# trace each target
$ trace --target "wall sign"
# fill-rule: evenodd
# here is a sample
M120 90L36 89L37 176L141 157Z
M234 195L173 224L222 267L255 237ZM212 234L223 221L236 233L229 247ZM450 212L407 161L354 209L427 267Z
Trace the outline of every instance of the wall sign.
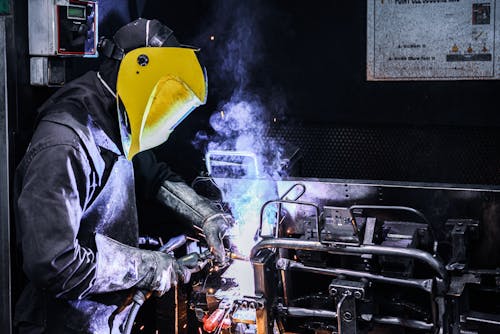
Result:
M500 69L500 49L500 15L496 0L368 0L367 25L367 80L458 80L481 79L500 79Z

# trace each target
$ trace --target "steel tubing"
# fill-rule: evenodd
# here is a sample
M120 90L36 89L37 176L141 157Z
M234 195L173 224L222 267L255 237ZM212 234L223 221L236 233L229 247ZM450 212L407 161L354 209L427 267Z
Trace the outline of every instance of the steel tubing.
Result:
M335 268L321 268L306 266L298 262L285 259L279 259L277 265L278 269L286 270L289 269L297 270L307 272L337 276L340 275L344 275L352 277L363 278L369 279L375 281L398 285L421 289L431 294L433 283L432 279L402 279L378 275L367 272Z
M326 252L326 253L344 255L357 255L368 254L392 256L412 258L423 262L430 266L441 278L446 279L447 275L444 265L430 254L424 251L418 249L390 247L374 245L365 245L355 246L343 245L338 247L326 245L316 241L310 241L287 238L275 238L273 239L265 239L256 244L252 249L251 254L251 259L255 256L259 250L267 248L268 249L276 248Z

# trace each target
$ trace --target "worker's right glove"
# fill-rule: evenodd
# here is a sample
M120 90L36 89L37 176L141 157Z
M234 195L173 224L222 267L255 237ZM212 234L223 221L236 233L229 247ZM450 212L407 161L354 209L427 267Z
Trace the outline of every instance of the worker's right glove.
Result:
M157 195L157 199L166 206L173 210L189 222L195 227L202 231L205 236L208 246L215 256L219 263L225 263L226 259L222 239L227 236L228 229L234 224L234 220L230 214L225 213L214 205L210 200L196 193L193 189L183 182L175 182L166 180L161 185Z
M148 291L152 291L161 296L180 281L187 283L190 278L190 271L183 266L178 264L175 258L165 253L140 249L123 244L106 236L100 234L96 234L97 257L96 276L94 283L91 290L92 293L101 293L127 289L135 286Z
M201 227L206 240L210 248L210 250L214 255L216 259L219 263L224 264L226 260L225 248L224 247L223 240L228 234L230 229L234 224L234 220L232 216L228 214L221 213L217 213L209 217L202 222Z

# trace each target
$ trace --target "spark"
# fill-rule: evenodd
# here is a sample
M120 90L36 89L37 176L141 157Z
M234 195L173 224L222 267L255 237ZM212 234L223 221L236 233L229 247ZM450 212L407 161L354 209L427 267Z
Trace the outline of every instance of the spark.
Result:
M221 111L220 112L221 118L224 119L225 115L223 110Z
M210 38L211 41L214 41L215 40L215 36L213 35L211 35Z

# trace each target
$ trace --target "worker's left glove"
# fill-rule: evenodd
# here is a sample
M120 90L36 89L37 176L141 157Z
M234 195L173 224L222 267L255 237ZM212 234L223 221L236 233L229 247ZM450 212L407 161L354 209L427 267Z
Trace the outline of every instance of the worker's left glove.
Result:
M142 265L148 269L143 279L136 284L136 287L150 291L154 291L156 295L160 297L168 291L173 286L177 285L179 280L184 283L189 283L191 275L189 269L177 263L176 259L171 255L155 251L148 251L148 256Z
M225 253L222 239L228 236L228 230L234 224L234 220L231 215L223 212L218 208L208 199L198 194L184 182L163 181L157 195L157 199L165 205L173 210L191 223L195 227L201 230L205 236L208 245L210 249L214 254L218 262L225 263Z
M97 233L95 237L97 256L95 275L91 290L92 293L101 293L128 289L134 286L150 291L153 291L160 296L170 289L172 285L177 285L178 281L188 282L190 278L190 273L189 269L180 264L170 255L160 252L141 249L124 244L117 241L104 235Z

